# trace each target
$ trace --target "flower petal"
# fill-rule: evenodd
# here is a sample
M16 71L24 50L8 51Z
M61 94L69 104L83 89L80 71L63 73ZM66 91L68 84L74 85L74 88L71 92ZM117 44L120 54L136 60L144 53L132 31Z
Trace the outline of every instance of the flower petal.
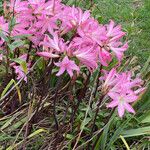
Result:
M121 102L118 106L118 111L119 117L121 117L122 118L124 114L125 110L123 104Z
M124 106L127 111L135 114L135 112L131 105L127 104L129 103L124 103Z
M114 100L107 105L108 109L109 107L112 108L117 106L118 105L118 101L116 100Z

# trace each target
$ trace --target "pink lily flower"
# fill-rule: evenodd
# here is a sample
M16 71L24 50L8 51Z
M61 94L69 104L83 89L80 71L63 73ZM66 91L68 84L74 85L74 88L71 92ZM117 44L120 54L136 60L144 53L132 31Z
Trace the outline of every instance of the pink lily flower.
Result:
M67 72L70 76L71 78L73 76L73 72L74 70L79 72L80 69L79 68L75 63L74 61L68 59L68 56L65 56L63 60L62 61L62 62L55 63L56 66L60 67L60 69L58 73L55 75L59 76L62 75L66 70Z
M52 33L53 39L52 39L47 35L45 35L44 41L39 44L45 46L43 47L47 49L48 48L52 49L59 53L66 51L65 50L65 42L64 44L63 39L59 38L57 33L55 32Z
M73 42L69 49L69 53L71 54L72 52L72 56L75 56L79 61L80 59L81 64L85 65L91 72L95 70L98 67L97 62L97 53L95 49L97 48L95 48L95 44L91 39L85 38L81 38L77 37L73 39Z
M92 18L89 19L83 24L78 28L78 33L81 37L85 37L85 36L91 39L95 42L99 44L100 45L103 40L107 40L106 34L106 30L105 27L99 24L98 21Z
M111 61L112 60L112 56L111 56L110 52L109 52L103 48L99 47L98 46L98 51L99 59L100 63L104 66L108 66L108 65ZM100 50L99 51L99 49L100 49Z
M41 32L43 35L46 31L50 31L48 32L53 33L53 30L56 29L57 29L56 20L58 19L54 17L48 17L44 15L42 15L39 19L39 21L35 23L35 25L37 28L41 28Z
M116 84L116 75L117 73L115 68L111 69L109 73L104 72L105 74L104 78L102 79L106 81L104 83L103 86L107 88L115 84Z
M102 91L112 99L112 101L106 106L110 108L118 107L118 111L119 117L123 117L125 110L126 110L132 113L135 113L134 109L133 109L129 103L131 103L137 100L138 99L138 95L144 91L145 89L146 88L141 88L142 80L138 78L134 79L131 78L131 72L119 73L116 72L116 69L112 69L109 73L105 73L105 76L102 78L100 79L104 80L104 82L102 86Z
M135 112L131 105L129 103L133 102L137 100L138 96L132 95L130 94L126 95L128 94L124 94L112 93L114 94L109 94L109 96L114 100L107 105L108 108L113 108L117 106L118 108L118 113L119 117L120 117L122 118L125 112L125 110L126 110L131 113L134 113L135 115Z
M73 29L77 29L80 26L85 23L90 16L90 15L89 11L87 11L83 12L80 8L75 8L74 6L72 7L65 6L63 12L62 12L63 14L60 13L59 16L59 18L62 22L62 26L63 34L68 32L69 31Z
M121 26L119 25L115 26L115 22L112 20L110 20L110 22L107 26L106 24L107 31L107 35L106 33L107 37L115 37L119 35L120 37L120 35L123 36L124 36L125 33L121 31Z
M87 49L88 47L80 49L79 49L74 52L73 55L77 57L80 61L80 62L86 66L89 70L93 72L97 67L98 67L97 62L96 56L92 48Z

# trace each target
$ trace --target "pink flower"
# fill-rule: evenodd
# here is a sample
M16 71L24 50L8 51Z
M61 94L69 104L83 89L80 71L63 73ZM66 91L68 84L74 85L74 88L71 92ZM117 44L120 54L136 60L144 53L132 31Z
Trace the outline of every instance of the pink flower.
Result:
M62 61L62 62L55 63L56 66L60 67L60 69L58 73L55 75L59 76L62 75L66 70L67 72L70 76L71 78L73 75L73 70L79 71L80 70L78 66L76 65L74 61L71 60L70 61L66 55L63 60Z
M4 32L2 33L6 35L8 34L8 22L7 24L3 16L1 16L0 19L0 31Z
M80 8L76 8L73 6L74 7L65 6L63 12L62 10L62 15L60 12L59 17L59 18L62 22L62 27L63 33L66 33L71 30L74 29L78 28L78 27L86 22L86 21L90 16L90 15L89 11L87 11L83 12Z
M107 47L108 50L110 50L115 53L115 54L119 61L121 61L123 56L124 50L125 52L128 48L128 44L127 43L123 44L121 41L122 38L125 34L126 33L121 30L121 26L119 25L115 26L114 20L113 22L112 19L108 25L106 25L107 32L106 35L108 37L107 41L104 42L104 47Z
M67 54L70 54L68 55L72 57L74 56L79 60L81 64L86 66L90 71L93 71L98 67L97 62L97 53L95 49L97 48L95 48L95 44L91 39L84 37L86 38L75 37L77 38L74 38L72 43L70 45L67 51Z
M60 0L53 0L45 2L47 1L45 0L28 0L29 2L30 7L32 7L33 13L37 15L48 15L53 16L60 12L61 11L61 7Z
M53 39L51 38L47 35L46 34L43 43L42 41L40 45L41 45L45 46L43 47L47 49L48 48L52 49L59 53L62 52L66 51L65 50L65 44L63 43L63 39L58 37L58 34L55 32L52 33Z
M116 37L121 35L122 37L125 33L121 31L121 26L119 25L115 26L115 22L112 20L110 20L110 22L107 26L106 24L107 31L107 35L106 33L107 37Z
M115 69L112 69L109 73L105 74L106 75L102 78L100 79L104 80L104 82L102 86L102 92L103 90L105 94L109 96L112 100L112 101L106 106L111 108L116 107L118 107L118 111L119 117L123 117L125 110L125 109L130 112L133 113L135 113L134 109L131 107L129 103L131 103L137 100L138 99L138 95L146 88L141 88L142 82L142 80L138 78L132 79L131 76L131 72L117 73Z
M124 53L128 48L128 43L125 43L122 47L122 43L119 43L119 44L116 42L110 42L109 44L110 48L115 54L119 61L120 62L122 60Z
M109 62L110 63L112 59L112 57L109 51L105 50L105 48L98 47L98 51L97 49L100 63L104 66L108 66Z
M56 20L58 18L53 17L49 17L45 15L42 15L38 20L37 24L36 22L35 25L36 27L41 28L41 32L43 35L46 31L50 31L48 32L52 33L54 29L57 29Z
M132 95L130 94L126 95L128 94L124 94L112 93L114 94L109 94L109 96L114 100L108 104L107 107L109 108L113 108L117 106L118 107L118 111L119 117L120 117L122 118L125 112L126 109L128 112L135 113L134 109L132 107L129 103L133 102L137 100L138 96Z
M43 43L44 35L43 34L39 32L35 32L33 36L30 37L29 35L29 38L33 43L35 47L39 46L42 41Z
M99 24L98 21L92 18L89 19L83 24L78 28L78 33L81 37L85 37L85 36L91 39L95 42L99 44L100 45L102 41L107 39L106 34L106 30L104 26Z
M96 40L95 40L98 44L100 48L99 49L98 51L99 55L99 61L100 61L102 65L107 66L111 62L113 54L114 53L120 63L121 59L122 60L124 53L127 49L128 48L128 44L126 43L124 44L121 42L122 38L125 34L122 30L121 32L121 27L120 25L116 26L115 27L115 23L111 20L109 24L104 27L103 32L102 32L105 38L101 39L96 38Z
M80 61L80 62L86 66L90 71L93 71L98 67L97 62L96 56L92 48L90 48L86 47L86 48L79 49L74 52L73 55L77 57Z
M103 85L103 87L107 88L110 87L114 86L116 83L116 72L117 74L116 69L112 68L114 69L110 69L112 70L108 73L105 72L107 71L104 71L105 75L103 78L104 82L105 81Z

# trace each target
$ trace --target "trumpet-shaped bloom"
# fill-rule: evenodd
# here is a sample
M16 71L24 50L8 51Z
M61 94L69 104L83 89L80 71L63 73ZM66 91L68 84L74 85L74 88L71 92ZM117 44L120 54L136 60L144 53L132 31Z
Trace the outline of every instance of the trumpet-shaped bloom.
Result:
M91 39L87 38L81 38L77 37L73 39L73 42L69 49L69 54L71 54L77 58L81 63L82 64L84 64L90 71L94 71L98 66L97 63L97 53L95 49L96 49L95 46L95 44Z
M55 63L56 66L60 67L60 69L58 73L55 75L59 76L62 75L66 70L67 72L70 76L71 78L73 75L73 74L74 69L75 71L79 71L80 70L78 66L76 65L74 61L70 60L69 59L66 55L63 60L62 61L62 62Z
M57 28L56 22L57 18L53 17L48 17L45 15L41 15L43 16L39 17L39 21L35 24L36 27L41 29L41 33L43 34L47 31L49 31L51 34L55 28L56 30Z
M89 19L83 24L78 28L78 34L82 37L87 37L91 39L95 42L99 44L100 45L103 40L107 40L106 31L105 27L104 26L99 24L98 21L92 18Z
M60 12L59 18L62 22L62 27L63 33L67 33L69 31L73 29L77 29L77 28L85 23L90 16L90 15L89 11L87 11L83 12L80 8L75 8L74 6L72 7L66 6L62 12L62 15Z
M104 66L109 66L107 65L111 62L112 58L112 57L109 51L108 51L104 48L98 47L98 54L100 63Z
M81 63L85 65L90 71L94 71L98 66L97 63L96 56L92 48L86 49L89 47L83 49L79 49L72 54L74 55L79 59Z
M105 75L102 79L104 80L103 87L103 91L113 100L106 106L111 108L115 107L118 107L118 113L120 117L123 117L125 110L129 111L127 112L135 113L134 109L133 109L129 103L131 103L137 100L138 99L138 95L145 89L143 88L141 88L142 82L142 80L138 78L132 79L131 76L131 72L117 73L115 69L112 69L109 73L105 73Z
M138 96L132 95L130 94L126 95L128 94L124 94L112 93L114 94L109 94L109 96L114 100L108 104L107 107L110 108L118 107L118 111L119 117L123 117L123 116L125 112L125 110L126 110L131 113L135 113L134 109L132 107L129 103L133 102L137 100Z
M52 49L59 53L62 52L66 51L65 50L65 42L64 44L62 39L58 37L58 34L53 32L52 34L53 38L54 39L51 38L47 35L46 34L43 43L42 41L40 45L41 45L45 46L43 47L47 49L48 48Z
M111 86L116 84L116 69L113 68L108 74L105 72L105 76L104 76L103 80L105 80L104 84L102 85L107 88Z

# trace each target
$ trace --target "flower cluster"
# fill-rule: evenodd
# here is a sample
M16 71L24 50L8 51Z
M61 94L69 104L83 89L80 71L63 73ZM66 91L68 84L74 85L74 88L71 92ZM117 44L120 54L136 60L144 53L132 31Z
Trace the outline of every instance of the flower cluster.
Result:
M50 1L42 0L30 0L26 1L16 0L11 0L9 4L5 3L6 7L5 10L6 14L9 13L14 15L16 20L14 28L12 29L11 36L21 35L26 34L30 34L29 40L32 41L35 47L40 47L39 52L38 50L37 55L41 56L47 59L52 58L60 58L59 67L61 67L62 62L66 57L68 60L68 65L66 65L66 69L70 76L72 76L69 71L71 67L73 71L74 65L78 66L75 70L79 71L79 68L84 65L91 71L94 71L97 67L99 61L102 65L106 66L110 63L114 55L116 56L119 62L122 60L124 51L126 51L128 47L128 43L122 43L122 38L125 34L121 29L121 25L115 25L114 21L111 20L110 23L105 25L101 24L91 16L89 11L83 12L80 8L70 7L63 4L58 0L48 0ZM6 34L8 31L8 24L2 16L0 22L2 31ZM64 38L72 31L72 36L66 40ZM5 39L1 39L1 43L3 43ZM79 61L75 62L73 58L75 58ZM61 75L59 72L57 75Z
M117 106L118 106L118 113L120 117L123 117L125 110L129 111L127 112L135 113L134 109L132 107L129 103L131 103L137 100L138 98L139 93L140 93L146 88L142 88L141 85L142 85L142 81L140 78L132 79L131 72L118 73L117 74L116 69L113 69L108 73L105 72L105 76L102 78L101 79L105 80L104 81L102 89L103 92L109 96L112 100L107 106L109 108L113 108Z
M122 31L121 25L117 25L112 19L108 24L101 24L91 16L90 11L84 11L77 7L72 6L72 7L64 5L60 0L10 0L10 2L4 2L4 12L5 16L0 16L0 31L3 35L0 39L0 45L2 50L5 45L6 40L5 40L4 36L13 37L24 35L31 35L27 37L28 42L33 43L29 46L34 50L34 56L43 57L46 61L52 59L53 59L54 65L59 68L59 70L56 75L59 76L67 72L72 79L75 70L79 74L82 67L86 67L91 73L97 69L99 64L106 67L110 64L112 60L116 57L120 65L123 58L124 53L128 47L128 43L123 41L123 37L124 37L126 33ZM128 103L137 100L137 94L142 90L136 91L131 90L136 86L139 86L141 81L140 79L135 80L131 81L131 75L128 73L117 74L115 70L112 70L107 76L104 84L105 90L109 91L107 94L114 100L107 107L114 107L118 105L119 115L121 118L124 113L124 108L131 112L135 112ZM27 78L26 73L29 72L32 65L29 60L36 58L31 56L30 52L24 51L20 51L18 55L14 55L14 58L17 58L27 62L27 72L24 71L21 64L14 62L10 63L10 67L14 69L18 79L24 78L27 83ZM0 60L3 60L3 51L0 55Z

